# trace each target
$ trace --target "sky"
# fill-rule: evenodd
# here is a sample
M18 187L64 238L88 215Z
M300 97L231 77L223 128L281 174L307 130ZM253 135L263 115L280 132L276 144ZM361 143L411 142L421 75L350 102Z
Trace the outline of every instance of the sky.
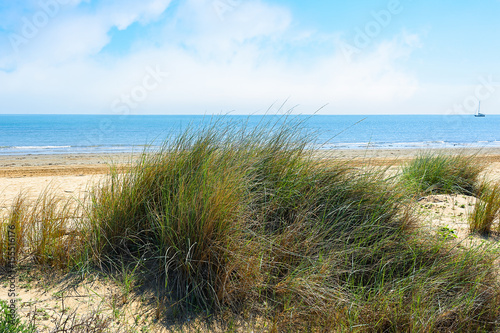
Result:
M274 113L290 109L299 114L473 114L480 100L482 113L500 114L500 0L384 0L318 1L288 0L29 0L22 1L0 0L0 114L245 114Z

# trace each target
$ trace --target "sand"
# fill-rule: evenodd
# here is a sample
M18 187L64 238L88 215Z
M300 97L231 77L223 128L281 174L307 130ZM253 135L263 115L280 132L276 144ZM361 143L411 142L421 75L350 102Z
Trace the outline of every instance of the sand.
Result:
M89 187L99 182L110 170L110 166L117 166L121 168L125 168L138 157L127 154L66 154L54 155L0 156L0 207L4 208L9 206L13 198L22 191L26 192L33 199L49 185L61 196L78 196L87 191ZM322 159L336 158L359 161L361 163L368 161L375 165L401 165L416 156L422 150L412 149L396 149L380 150L375 149L371 150L332 150L318 151L315 155ZM489 148L480 150L474 149L454 149L436 150L436 152L450 154L461 152L469 154L478 154L479 159L488 164L488 173L494 178L500 178L500 148Z

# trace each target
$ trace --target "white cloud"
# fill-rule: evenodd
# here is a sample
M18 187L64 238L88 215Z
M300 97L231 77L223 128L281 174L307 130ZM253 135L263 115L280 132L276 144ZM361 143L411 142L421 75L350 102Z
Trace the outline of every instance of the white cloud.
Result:
M264 111L272 103L290 98L291 104L301 104L300 112L313 112L328 102L327 112L344 113L348 110L364 113L410 98L418 89L418 83L414 77L399 66L400 62L411 55L414 49L420 47L418 35L402 33L392 40L383 41L351 62L346 61L341 52L334 52L336 39L311 31L296 31L291 13L282 6L269 5L262 1L225 1L231 6L221 13L214 5L218 0L189 0L180 3L174 14L165 19L162 26L151 32L152 39L147 43L140 44L125 56L96 55L110 42L109 30L115 27L123 30L135 22L146 24L158 19L169 4L170 0L131 1L114 0L87 11L71 11L54 19L38 37L30 40L29 51L16 58L16 70L9 73L0 72L0 97L9 108L0 112L86 112L111 113L113 101L129 93L143 81L147 72L144 68L157 66L171 75L131 111L137 113L207 113L235 110L242 113ZM307 49L311 45L319 46L331 51L314 54ZM290 52L299 53L300 57L290 56ZM12 59L4 60L4 64L12 63Z
M31 8L31 13L18 18L18 27L7 36L12 40L19 41L14 43L12 52L9 57L4 57L0 62L0 67L3 62L16 62L20 64L35 61L46 64L52 64L78 58L95 55L110 42L109 31L115 27L120 30L124 30L134 22L145 24L158 18L168 6L171 0L148 0L139 2L131 0L116 0L97 3L95 8L89 8L90 5L77 7L82 1L76 0L61 4L56 0L41 1L39 7ZM46 21L36 22L39 17L45 17Z
M115 26L120 30L124 30L131 24L135 22L139 22L144 24L155 19L163 13L168 6L171 0L151 0L145 1L123 0L119 1L115 0L105 2L97 9L99 17L105 21L107 21L108 26Z

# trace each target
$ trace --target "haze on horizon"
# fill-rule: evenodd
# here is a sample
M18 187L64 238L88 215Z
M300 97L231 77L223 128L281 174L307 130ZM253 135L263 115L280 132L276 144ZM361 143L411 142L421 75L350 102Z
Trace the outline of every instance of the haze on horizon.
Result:
M271 105L280 105L284 102L297 113L344 114L473 114L479 99L484 114L500 114L500 74L498 64L500 45L498 41L500 0L466 1L359 0L354 2L325 0L310 2L295 0L120 0L40 0L14 1L0 0L0 114L56 113L61 114L209 114L219 113L249 114L266 112Z

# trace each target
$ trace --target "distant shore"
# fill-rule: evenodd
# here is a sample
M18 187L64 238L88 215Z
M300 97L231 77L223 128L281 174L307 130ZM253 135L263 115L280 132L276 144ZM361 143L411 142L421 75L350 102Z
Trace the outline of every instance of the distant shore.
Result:
M387 161L387 163L396 163L411 159L423 152L427 152L443 154L455 154L476 155L480 158L488 162L500 162L500 147L496 148L444 148L426 149L414 148L392 149L358 149L338 150L334 149L330 150L320 150L317 152L317 156L323 158L359 159L365 159L383 161Z

